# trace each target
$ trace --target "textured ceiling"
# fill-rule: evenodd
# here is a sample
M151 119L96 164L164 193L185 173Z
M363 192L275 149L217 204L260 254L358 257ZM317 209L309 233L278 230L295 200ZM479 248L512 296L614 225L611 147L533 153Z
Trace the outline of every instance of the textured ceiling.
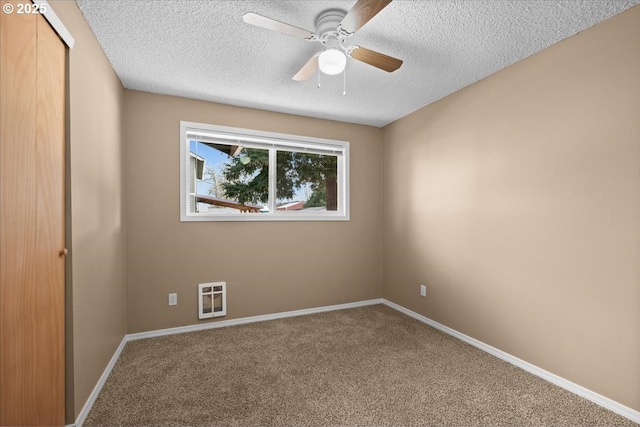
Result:
M346 96L342 95L342 76L322 76L322 87L318 89L316 76L305 82L292 81L292 77L313 54L321 50L321 45L246 24L241 17L249 11L313 31L317 14L328 8L350 9L356 1L232 1L166 0L162 1L102 0L76 0L79 6L125 88L375 126L383 126L639 3L640 0L534 0L436 0L424 1L396 0L384 9L344 44L363 46L404 60L402 68L390 74L350 58L346 72Z

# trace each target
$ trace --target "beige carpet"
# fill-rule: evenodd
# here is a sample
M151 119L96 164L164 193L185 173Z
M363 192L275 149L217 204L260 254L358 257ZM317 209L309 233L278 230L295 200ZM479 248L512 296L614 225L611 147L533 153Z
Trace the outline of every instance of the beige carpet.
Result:
M385 306L373 306L142 340L128 343L85 422L84 426L461 426L608 426L637 425L630 421Z

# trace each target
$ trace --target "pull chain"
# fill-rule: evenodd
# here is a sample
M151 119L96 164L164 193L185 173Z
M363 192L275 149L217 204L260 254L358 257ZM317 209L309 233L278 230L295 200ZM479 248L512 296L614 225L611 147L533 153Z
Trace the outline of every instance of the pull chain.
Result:
M317 76L318 78L317 83L317 87L320 88L321 88L320 77L321 72L318 68L317 72Z
M345 68L343 71L343 96L346 96L346 65Z

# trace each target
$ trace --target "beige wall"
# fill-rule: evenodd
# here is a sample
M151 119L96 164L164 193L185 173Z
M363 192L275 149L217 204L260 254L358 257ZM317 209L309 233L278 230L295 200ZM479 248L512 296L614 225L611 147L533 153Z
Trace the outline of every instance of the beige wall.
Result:
M382 292L382 133L381 129L179 98L126 90L125 149L127 185L126 190L128 319L128 331L132 333L199 323L197 316L197 284L215 281L227 281L227 316L221 320L379 298ZM351 221L345 222L179 222L179 128L180 120L350 141ZM178 305L169 307L167 303L170 291L178 293Z
M71 242L67 243L71 251L69 282L71 286L71 304L69 316L73 323L67 329L71 345L68 373L67 422L73 423L126 332L125 245L123 214L123 141L121 133L124 90L78 8L73 1L49 1L53 8L75 39L75 46L69 53L69 171L71 198Z
M384 240L384 297L399 304L637 410L640 406L640 179L640 5L548 49L384 128ZM428 284L428 298L419 297L420 283Z

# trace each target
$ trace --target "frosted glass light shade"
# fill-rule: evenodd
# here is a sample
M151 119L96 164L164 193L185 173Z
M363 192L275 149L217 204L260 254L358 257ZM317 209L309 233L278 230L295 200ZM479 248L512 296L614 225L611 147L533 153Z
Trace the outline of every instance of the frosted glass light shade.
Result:
M319 55L318 60L318 64L321 71L326 74L331 75L335 75L341 73L345 69L346 63L346 55L342 52L336 49L331 48L326 50Z

